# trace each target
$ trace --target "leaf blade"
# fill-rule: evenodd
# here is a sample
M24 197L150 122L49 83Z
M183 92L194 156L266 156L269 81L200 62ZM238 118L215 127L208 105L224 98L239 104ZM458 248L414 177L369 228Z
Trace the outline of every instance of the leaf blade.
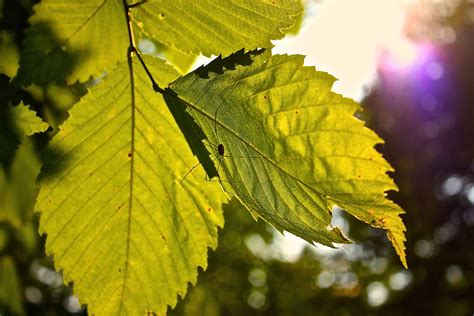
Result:
M49 125L36 115L37 114L22 103L17 106L9 108L10 113L15 126L21 139L32 135L36 133L44 132L48 129Z
M314 241L331 246L333 242L343 242L347 241L340 231L330 226L332 207L339 206L366 223L388 230L388 234L403 264L406 265L403 245L405 228L399 216L404 211L385 197L385 191L398 189L385 172L394 170L373 147L382 140L353 115L360 108L358 104L330 91L335 78L325 73L317 72L312 68L303 66L303 56L274 56L260 51L246 54L239 52L222 60L218 58L210 64L174 82L172 88L189 108L202 128L211 144L223 146L228 156L221 157L220 164L224 187L235 194L255 216L262 217L280 229L288 230L309 241Z
M174 306L177 295L184 296L188 282L196 282L198 266L206 267L207 247L215 248L217 243L217 227L224 225L220 205L224 196L213 188L212 183L198 184L205 176L198 169L181 184L179 180L196 162L161 97L152 90L147 77L139 64L134 60L134 88L130 83L129 69L126 63L120 64L99 86L95 87L71 111L71 118L61 126L62 130L52 142L47 169L59 161L67 162L55 178L43 175L38 207L42 213L40 227L41 233L47 233L46 250L55 255L55 264L64 270L65 279L75 281L74 288L81 301L87 303L91 312L103 315L144 312L151 309L163 315L167 305ZM163 85L177 77L178 73L161 61L150 57L145 57L149 67L160 75L159 84ZM135 111L132 115L132 87L135 95Z
M202 53L206 56L223 54L227 55L241 48L253 49L259 47L272 47L270 39L280 39L285 35L281 30L291 27L295 22L292 17L302 14L303 7L300 1L287 0L277 1L224 1L214 0L189 2L185 0L174 1L152 0L137 7L132 13L137 25L143 24L142 31L144 35L155 39L167 46L171 46L184 51L196 54Z

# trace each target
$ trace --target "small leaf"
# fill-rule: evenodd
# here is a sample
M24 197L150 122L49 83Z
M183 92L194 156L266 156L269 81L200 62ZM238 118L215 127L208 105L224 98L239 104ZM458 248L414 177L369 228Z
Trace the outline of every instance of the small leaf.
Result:
M196 283L198 266L205 268L207 264L207 248L217 246L217 228L223 225L221 204L226 198L213 182L206 182L204 172L197 168L182 181L185 174L197 163L161 96L153 91L149 79L138 61L134 60L131 69L127 63L121 63L98 85L94 87L70 112L70 118L61 126L61 130L51 143L41 180L42 184L37 206L41 212L40 231L47 234L46 245L47 253L54 254L56 268L63 269L66 282L74 281L74 289L81 302L87 304L89 313L97 315L143 314L147 311L154 311L161 315L165 313L167 305L174 306L178 295L185 296L188 282ZM144 56L145 61L161 86L165 86L180 74L160 59ZM54 177L48 176L51 171L57 172ZM58 169L58 162L65 163Z
M196 54L202 53L207 56L220 54L227 55L243 47L250 49L261 47L272 47L270 40L283 38L284 34L282 30L293 26L295 22L293 17L302 14L303 6L299 0L255 0L251 1L241 0L234 1L210 0L191 1L185 0L150 0L132 10L132 15L137 27L141 29L145 37L152 38L167 46L172 46L184 51Z
M406 265L404 249L404 224L399 216L404 211L385 197L385 191L398 189L386 173L394 170L373 147L382 140L353 115L361 108L357 103L330 91L335 78L311 67L303 67L303 56L272 55L261 51L245 54L241 51L225 59L220 58L171 84L172 89L178 94L177 99L188 107L189 112L207 136L209 143L218 157L215 161L223 188L237 197L255 217L262 217L280 230L287 230L311 242L315 241L330 246L335 242L347 242L339 230L330 226L332 208L337 205L366 223L385 229L402 262Z
M37 114L22 103L17 106L11 107L10 110L11 116L18 131L18 132L22 138L30 136L36 133L44 132L48 129L49 125L36 115Z

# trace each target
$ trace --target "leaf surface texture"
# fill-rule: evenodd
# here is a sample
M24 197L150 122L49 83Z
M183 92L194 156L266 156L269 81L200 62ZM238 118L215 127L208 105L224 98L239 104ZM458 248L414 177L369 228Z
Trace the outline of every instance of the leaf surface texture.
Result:
M90 313L98 315L141 315L148 311L164 314L168 305L174 306L178 295L185 295L188 281L195 284L198 266L207 267L207 247L217 247L217 227L223 225L221 204L225 197L214 182L204 182L204 173L201 169L190 173L184 182L180 182L184 174L197 162L180 132L161 95L154 93L148 78L135 58L131 69L127 63L121 63L98 85L93 88L70 112L70 117L52 142L46 160L48 164L42 174L38 208L41 212L40 231L47 234L46 249L54 258L57 268L64 270L65 281L74 281L74 288L81 301L87 304ZM145 60L160 85L165 85L177 77L179 73L159 59L145 56Z
M177 0L173 1L161 0L152 0L137 7L132 16L138 25L143 25L142 30L145 36L155 39L168 46L173 46L186 52L201 53L207 56L220 54L227 55L242 48L251 49L262 47L272 47L270 39L281 39L284 35L282 30L291 27L296 23L293 17L302 13L303 7L299 0L289 0L271 1L265 0L247 1L243 0L231 1L214 0L198 1Z
M239 52L225 59L218 58L210 64L174 82L171 86L208 138L209 145L216 157L215 163L220 175L220 182L225 191L232 193L247 207L254 216L263 218L280 230L287 230L311 242L317 242L330 246L335 242L348 242L338 229L330 226L332 208L337 205L366 223L385 229L401 260L405 265L404 240L405 227L399 215L404 211L386 197L385 191L398 189L386 172L394 170L373 147L382 140L353 115L361 108L358 104L331 91L334 80L332 76L303 65L303 56L272 55L267 52L255 51L248 54Z
M65 79L68 84L87 81L91 77L96 77L105 71L110 71L117 62L125 59L128 46L127 24L122 0L83 0L79 1L59 0L44 0L34 7L35 13L29 20L31 26L28 28L18 74L15 81L25 85L35 83L43 85L51 81ZM136 35L157 41L171 48L175 48L188 53L209 55L228 54L242 48L253 49L259 47L272 47L271 40L284 37L282 30L291 27L295 22L292 17L302 13L303 7L299 0L257 0L253 1L209 0L192 1L184 0L149 0L130 9L130 15Z
M36 115L36 112L32 111L22 103L17 106L10 107L10 113L13 120L15 126L18 131L19 136L22 138L33 135L33 134L46 131L48 129L49 125Z
M127 26L122 1L100 0L84 0L80 1L58 0L44 0L34 7L35 14L29 20L30 26L27 32L17 80L26 85L33 83L45 84L50 81L64 78L70 84L76 81L84 82L92 76L96 76L105 70L109 70L120 60L125 59L128 46Z

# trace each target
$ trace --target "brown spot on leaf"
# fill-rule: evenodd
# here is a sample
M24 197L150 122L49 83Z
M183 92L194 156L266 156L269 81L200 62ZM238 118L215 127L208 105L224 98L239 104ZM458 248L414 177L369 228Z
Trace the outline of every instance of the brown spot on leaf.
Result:
M123 206L125 202L124 202L118 206L115 212L117 213Z

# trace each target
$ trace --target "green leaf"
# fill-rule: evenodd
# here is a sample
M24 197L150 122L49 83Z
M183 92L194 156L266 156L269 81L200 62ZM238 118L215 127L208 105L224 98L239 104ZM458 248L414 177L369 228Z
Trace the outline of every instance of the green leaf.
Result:
M35 200L37 193L36 178L41 168L41 164L34 149L34 145L31 139L27 138L21 143L7 172L0 168L0 222L4 221L9 223L18 229L28 220L32 218Z
M10 113L15 126L21 138L27 137L37 133L46 131L48 128L50 126L35 114L37 113L31 110L21 102L18 106L10 107Z
M128 47L128 33L122 1L86 0L79 1L57 0L44 0L34 7L35 14L29 19L30 26L27 30L22 55L20 61L20 68L16 80L25 86L32 83L45 84L51 81L65 79L68 84L87 81L91 77L96 77L104 71L109 70L120 60L125 59Z
M5 256L0 258L0 310L6 314L21 315L25 314L22 304L22 294L20 289L20 285L14 260L9 256ZM4 312L1 308L4 307L7 309Z
M172 47L166 47L163 53L165 59L173 65L183 74L187 73L190 69L196 60L198 56L197 55L189 54L183 52Z
M366 223L385 229L402 262L406 265L404 249L404 224L399 216L404 211L385 197L385 191L398 189L386 172L394 170L373 147L382 140L353 115L361 108L357 103L330 91L335 79L326 73L316 71L311 67L303 67L303 56L272 55L261 51L245 54L241 51L225 59L218 58L209 65L179 79L170 86L178 94L179 100L188 107L190 113L206 135L214 153L219 158L215 160L223 188L237 197L255 217L261 217L280 230L287 230L307 240L331 246L333 242L347 242L339 230L330 226L332 208L337 205ZM222 147L219 154L217 145Z
M145 37L152 38L167 46L172 46L184 51L196 54L202 53L207 56L220 54L227 55L242 48L252 49L260 47L272 47L270 40L284 37L282 30L291 27L295 22L293 17L302 14L303 6L299 0L259 0L249 1L245 0L229 1L215 0L199 1L177 0L172 1L164 0L151 0L133 9L132 16L136 26L141 29Z
M0 30L0 74L4 74L12 78L17 73L19 57L19 49L16 42L15 38L15 34L13 32L9 32L5 30Z
M128 34L124 8L122 1L87 0L78 1L58 0L44 0L34 7L35 13L30 19L20 63L20 68L14 83L27 86L33 83L44 85L51 81L65 79L68 84L87 81L91 77L96 77L104 71L109 70L119 61L125 59L128 47ZM160 42L166 46L175 47L185 52L197 54L202 53L208 56L212 54L228 54L241 48L272 47L270 39L278 39L284 36L282 29L291 27L294 23L292 16L302 14L302 6L299 0L219 1L221 0L191 1L184 0L176 1L151 0L131 8L130 15L138 34Z
M46 159L47 163L41 177L41 187L37 207L41 212L40 231L47 234L46 245L47 253L54 254L56 268L63 269L65 281L74 281L74 289L81 302L86 303L90 313L98 315L143 314L149 309L163 315L168 305L174 306L178 295L184 296L188 282L196 283L198 266L205 268L207 264L207 248L217 246L217 228L223 225L221 204L226 198L214 182L206 182L204 172L197 168L182 181L183 177L197 162L161 96L153 91L149 80L138 61L134 60L131 68L125 63L121 63L98 85L94 87L70 112L70 118L61 126L61 130L51 143ZM156 58L144 56L145 61L161 86L165 86L179 75L173 68ZM58 170L57 163L63 163Z

